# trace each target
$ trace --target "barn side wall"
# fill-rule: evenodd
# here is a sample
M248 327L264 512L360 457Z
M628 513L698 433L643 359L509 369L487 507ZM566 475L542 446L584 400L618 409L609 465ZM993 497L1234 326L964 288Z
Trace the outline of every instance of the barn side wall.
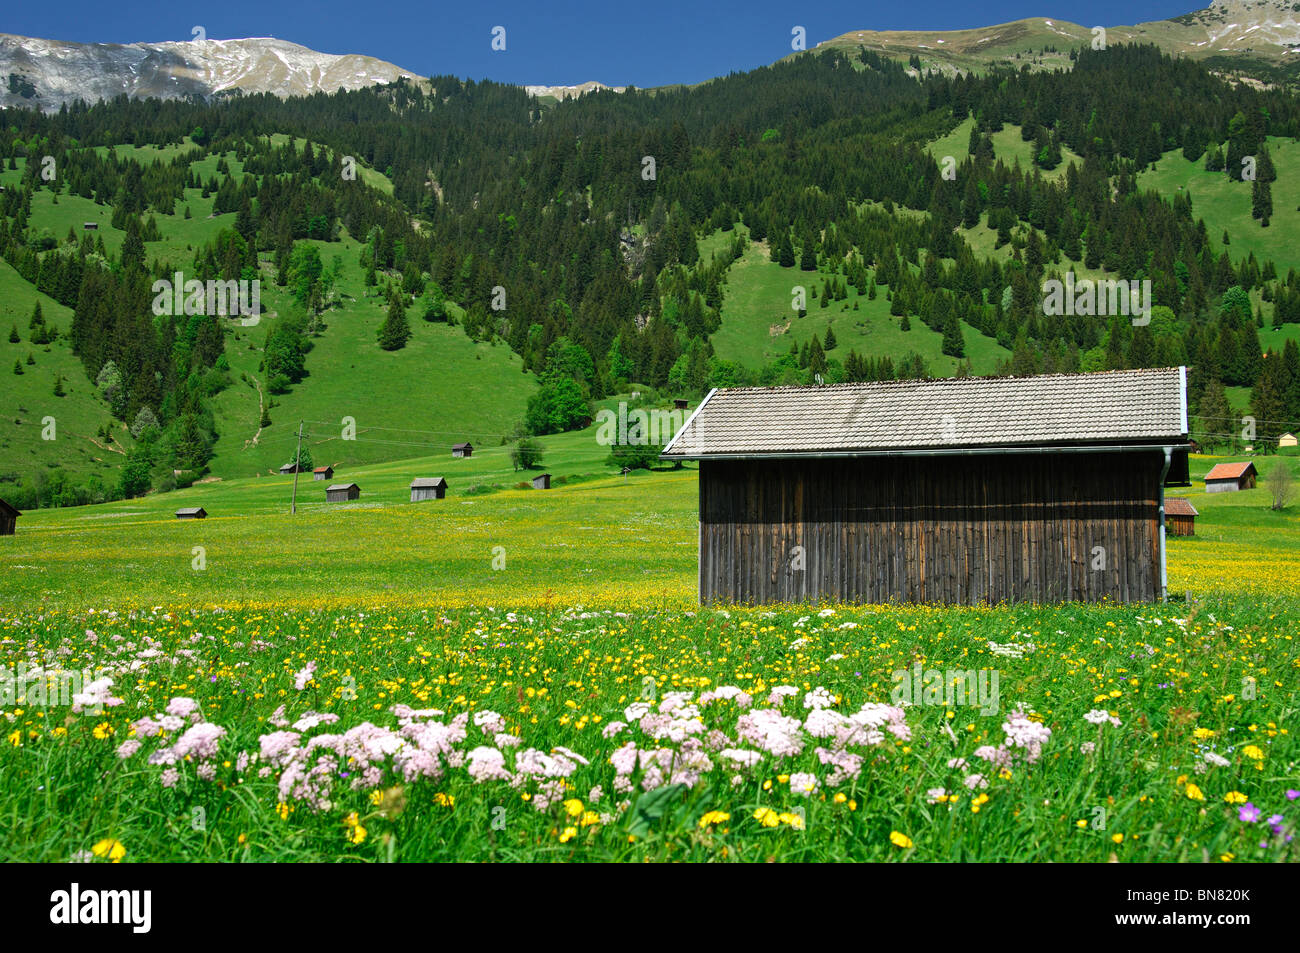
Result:
M825 599L856 602L929 602L958 603L1042 601L1155 600L1159 594L1159 482L1162 454L1156 452L1018 456L986 455L932 457L700 462L700 601L764 603Z

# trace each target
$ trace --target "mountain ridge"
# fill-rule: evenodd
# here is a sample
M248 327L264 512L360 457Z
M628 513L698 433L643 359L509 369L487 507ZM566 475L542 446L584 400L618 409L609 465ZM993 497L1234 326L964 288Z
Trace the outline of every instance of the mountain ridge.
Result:
M385 60L359 53L329 54L273 37L129 43L80 43L0 33L0 107L37 106L48 113L82 98L89 103L125 93L135 98L210 99L238 92L290 96L357 88L422 77ZM1193 59L1228 58L1232 69L1247 77L1268 78L1279 68L1300 67L1300 3L1293 0L1215 0L1207 7L1164 20L1105 27L1105 43L1144 42ZM849 31L819 43L807 52L860 47L894 57L916 58L924 68L951 73L977 72L997 64L1026 64L1033 68L1069 68L1069 49L1096 42L1098 29L1055 18L1035 17L961 30ZM520 87L536 98L570 99L598 90L624 91L628 86L591 81L568 85L524 84Z

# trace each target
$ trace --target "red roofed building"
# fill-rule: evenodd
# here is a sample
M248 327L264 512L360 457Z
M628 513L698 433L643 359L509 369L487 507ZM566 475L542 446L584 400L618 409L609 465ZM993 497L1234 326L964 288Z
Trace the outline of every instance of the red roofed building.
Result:
M1181 536L1194 536L1194 522L1198 512L1187 499L1180 497L1167 497L1165 501L1165 512L1167 532L1172 535Z
M1218 464L1210 470L1205 479L1207 492L1231 492L1255 488L1257 475L1253 462Z

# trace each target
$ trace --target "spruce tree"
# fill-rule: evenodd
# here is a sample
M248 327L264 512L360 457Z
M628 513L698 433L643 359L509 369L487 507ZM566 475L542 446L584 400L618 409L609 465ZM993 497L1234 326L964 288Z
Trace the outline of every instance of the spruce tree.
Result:
M394 351L403 348L409 339L411 333L404 304L395 291L390 297L389 307L387 317L379 332L378 338L380 346L383 350Z

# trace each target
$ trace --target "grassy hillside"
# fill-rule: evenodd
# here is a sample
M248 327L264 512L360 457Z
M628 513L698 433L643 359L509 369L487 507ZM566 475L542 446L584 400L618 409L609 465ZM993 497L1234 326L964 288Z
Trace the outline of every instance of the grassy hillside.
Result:
M1195 163L1185 159L1180 151L1167 153L1150 169L1139 174L1139 186L1171 195L1183 190L1191 193L1193 217L1205 219L1208 234L1215 246L1227 250L1234 261L1244 260L1253 252L1260 262L1272 259L1283 277L1290 268L1300 267L1300 174L1300 143L1270 136L1267 144L1279 177L1271 185L1274 214L1267 229L1251 216L1251 183L1229 180L1224 172L1206 172L1203 157ZM1231 243L1225 247L1220 244L1225 229Z
M728 269L721 325L711 338L718 356L756 368L788 352L792 343L801 346L815 335L824 340L827 328L833 328L838 347L827 356L843 362L850 350L876 357L889 356L897 361L913 351L922 354L934 376L951 376L959 361L942 353L942 336L913 317L909 332L899 330L900 319L890 315L884 287L873 302L850 286L847 299L822 308L814 297L829 276L821 272L804 272L796 267L784 268L770 261L767 243L750 243L743 256ZM963 325L967 353L977 373L992 373L1009 353L968 325ZM791 308L792 288L799 284L807 290L808 314L800 319ZM716 235L701 244L701 253L707 257Z
M1028 170L1033 166L1033 141L1023 141L1020 125L1006 124L1002 129L990 135L995 157L1010 165L1018 162L1021 168ZM929 143L927 147L937 162L942 162L944 156L952 156L959 165L969 154L968 149L970 133L974 123L974 118L968 118L960 123L947 135ZM1070 163L1075 162L1082 165L1082 157L1062 143L1061 150L1062 162L1052 170L1038 170L1046 179L1057 179L1064 175Z
M324 313L325 330L306 359L309 376L287 395L268 395L260 368L267 331L282 314L291 314L298 305L275 284L267 253L263 253L262 303L267 312L257 327L227 324L226 354L231 368L231 385L213 399L219 437L209 469L215 477L247 476L275 469L292 457L298 421L307 420L311 443L321 444L319 462L354 464L408 456L463 440L497 440L519 420L536 383L505 345L474 344L459 328L412 319L413 337L402 351L384 352L375 341L386 310L374 289L366 290L359 261L360 243L344 231L339 242L315 242L326 266L337 256L343 268L332 307ZM107 482L115 482L113 447L98 448L90 439L101 425L112 423L116 438L131 443L121 423L113 420L64 340L34 355L38 363L20 376L12 375L13 359L27 359L27 323L38 298L46 317L66 331L72 313L38 292L0 261L0 420L23 422L0 431L6 471L61 467L74 475L103 470ZM188 272L195 253L224 227L233 227L235 214L212 215L215 195L203 198L199 189L187 189L173 216L155 215L163 240L145 244L148 258ZM126 233L111 227L112 207L75 196L39 190L32 199L32 227L62 242L70 229L80 237L84 221L95 221L109 255L117 255ZM117 146L115 154L144 162L167 161L188 146ZM237 179L243 175L240 160L231 153L208 156L192 165L202 180L210 181L223 157ZM56 400L60 432L68 441L53 445L40 439L38 424ZM340 433L343 416L353 417L364 440L326 444ZM358 177L390 192L391 184L377 171L358 166ZM20 181L24 160L19 160L17 169L0 171L0 184ZM53 398L54 375L64 375L66 398ZM10 345L7 331L16 321L23 343ZM269 407L272 426L258 430L264 405Z

